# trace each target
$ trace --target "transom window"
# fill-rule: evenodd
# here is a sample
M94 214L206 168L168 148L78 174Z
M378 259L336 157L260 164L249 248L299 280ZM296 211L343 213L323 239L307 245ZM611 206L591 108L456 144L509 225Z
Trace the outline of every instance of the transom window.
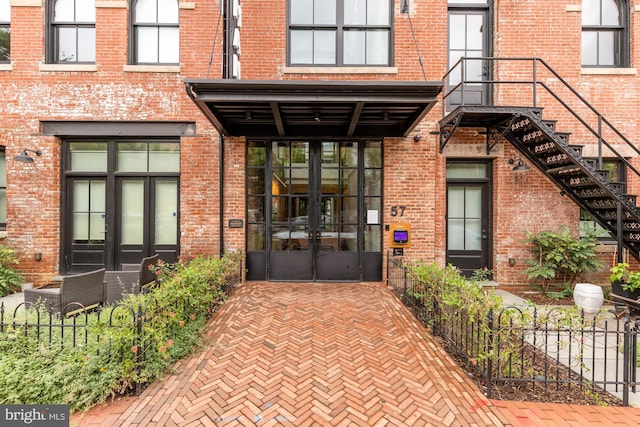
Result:
M345 66L391 66L392 58L391 49L392 9L390 0L289 0L289 65Z
M11 15L10 0L0 0L0 63L10 61L10 27Z
M628 36L628 15L626 3L622 0L583 0L582 15L582 65L589 67L620 67L627 66L629 45Z
M133 64L179 64L179 9L178 0L137 0L133 9L132 23L133 27Z
M49 46L48 50L49 62L54 63L95 63L95 0L53 0L49 12Z

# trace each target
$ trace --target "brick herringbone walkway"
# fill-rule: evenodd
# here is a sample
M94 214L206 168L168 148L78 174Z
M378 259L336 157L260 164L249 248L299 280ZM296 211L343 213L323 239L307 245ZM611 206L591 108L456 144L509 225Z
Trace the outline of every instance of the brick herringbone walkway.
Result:
M488 401L445 352L425 331L384 285L362 283L332 284L250 283L241 286L209 323L209 348L175 365L176 372L146 389L140 397L127 397L73 416L71 425L90 426L274 426L443 426L554 425L588 425L584 420L611 424L613 412L605 413L606 409L615 410L621 422L640 423L640 411L628 408L591 408L584 411L575 406Z

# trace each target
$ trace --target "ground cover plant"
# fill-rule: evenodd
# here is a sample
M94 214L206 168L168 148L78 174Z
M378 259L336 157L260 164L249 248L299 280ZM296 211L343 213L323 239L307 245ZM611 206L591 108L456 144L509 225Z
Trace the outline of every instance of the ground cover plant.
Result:
M132 392L158 378L170 370L173 362L188 355L200 344L205 322L225 298L225 289L239 277L239 255L233 254L220 259L204 256L200 256L171 265L161 263L156 266L159 280L151 292L137 295L129 294L117 305L106 307L99 312L83 313L72 318L58 317L44 311L25 310L13 321L2 324L0 336L0 401L6 404L69 404L71 412L86 409L113 396Z

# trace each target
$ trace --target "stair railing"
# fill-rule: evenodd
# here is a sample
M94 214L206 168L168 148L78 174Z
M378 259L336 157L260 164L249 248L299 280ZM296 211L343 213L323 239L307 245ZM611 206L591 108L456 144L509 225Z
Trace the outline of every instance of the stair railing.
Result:
M445 116L447 112L447 102L452 94L460 93L460 105L465 105L465 93L469 84L477 85L481 84L490 86L493 94L496 85L531 85L532 107L538 107L538 85L550 95L591 133L598 139L598 168L602 170L603 156L603 146L605 146L640 179L640 172L604 138L604 131L608 129L636 153L640 156L640 150L627 138L608 120L543 59L534 57L530 58L507 57L503 58L493 57L462 57L451 67L443 77L444 85L442 104L442 115ZM531 62L531 67L527 74L528 79L494 80L493 74L483 73L475 78L468 78L469 70L475 69L466 65L470 61L488 61L492 66L486 69L494 70L497 64L501 62ZM544 82L540 80L540 71L537 66L540 65L561 83L563 87L569 90L571 94L580 101L579 106L585 107L594 114L597 119L597 129L588 123L566 102L551 88ZM450 86L449 83L453 77L458 83Z

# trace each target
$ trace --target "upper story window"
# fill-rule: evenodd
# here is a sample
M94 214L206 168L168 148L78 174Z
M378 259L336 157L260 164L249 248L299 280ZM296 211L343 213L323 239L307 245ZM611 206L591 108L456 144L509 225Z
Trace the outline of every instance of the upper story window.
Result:
M178 0L134 0L133 17L132 15L133 35L132 62L136 64L179 64L179 9Z
M10 61L10 25L11 17L10 0L0 0L0 63Z
M582 11L582 67L623 67L628 66L629 49L628 12L628 6L625 0L583 0Z
M48 57L48 63L95 63L95 0L51 0L49 9Z
M289 0L288 17L289 21L288 60L290 65L347 66L390 66L392 62L391 42L392 28L392 4L390 0Z

